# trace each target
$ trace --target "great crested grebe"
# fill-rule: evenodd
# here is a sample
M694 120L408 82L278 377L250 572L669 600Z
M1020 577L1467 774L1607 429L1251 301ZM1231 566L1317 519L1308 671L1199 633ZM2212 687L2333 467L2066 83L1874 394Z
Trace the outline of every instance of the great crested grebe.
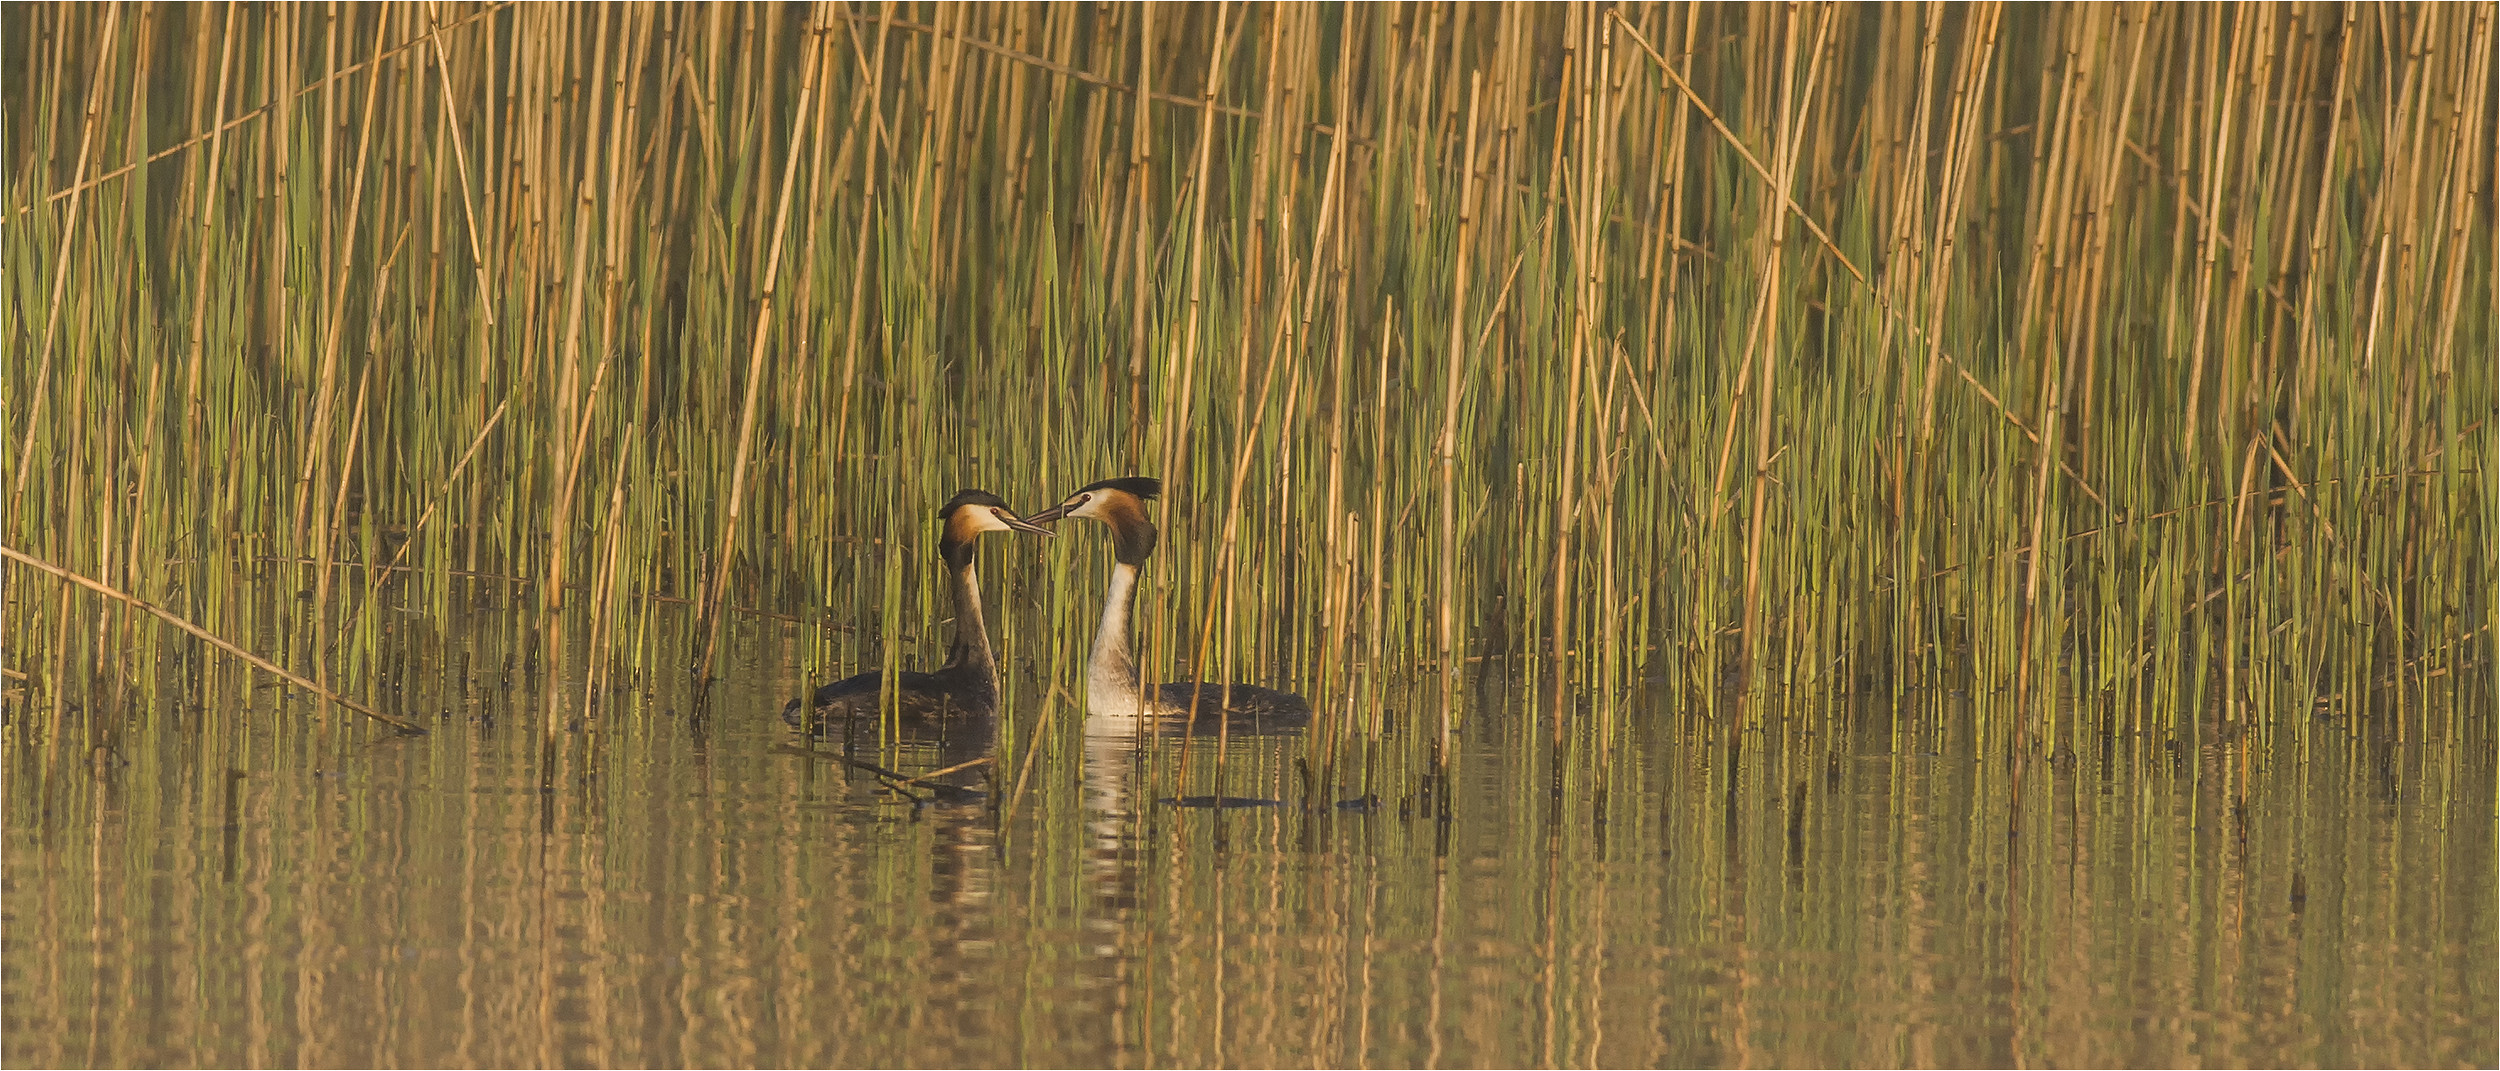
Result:
M1177 730L1193 727L1203 732L1225 729L1250 732L1298 727L1310 720L1310 705L1298 695L1249 685L1175 682L1142 692L1131 653L1130 618L1138 575L1157 545L1158 533L1144 506L1161 493L1159 479L1129 476L1100 481L1072 492L1058 506L1026 518L1030 524L1046 524L1066 517L1099 520L1111 529L1115 542L1115 563L1088 666L1087 705L1091 716L1111 724Z
M987 637L974 559L974 543L984 532L1025 531L1052 537L1052 531L1017 516L1000 498L986 491L968 489L957 492L940 510L939 552L955 582L955 636L947 661L936 672L901 672L895 684L900 711L906 718L929 719L951 714L987 715L997 705L996 664ZM821 686L812 698L820 725L879 713L882 674L873 670ZM798 698L786 702L782 719L794 728L804 725L806 711Z

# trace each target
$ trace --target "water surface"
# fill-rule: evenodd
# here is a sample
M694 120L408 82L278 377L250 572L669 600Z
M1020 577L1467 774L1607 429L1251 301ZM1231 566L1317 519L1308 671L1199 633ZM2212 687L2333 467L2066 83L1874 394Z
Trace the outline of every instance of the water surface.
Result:
M778 702L801 688L794 626L749 623L735 632L736 668L702 719L681 687L617 692L596 717L561 722L554 790L544 792L533 672L488 627L409 668L396 698L438 729L421 740L324 727L268 689L147 712L91 767L47 765L23 745L9 755L0 1023L12 1065L2490 1065L2495 1059L2494 793L2491 740L2400 740L2323 717L2263 741L2202 723L2190 740L2073 748L2017 763L1955 695L1741 720L1633 705L1601 804L1585 749L1562 777L1526 751L1529 699L1494 676L1473 687L1447 794L1433 793L1406 732L1350 754L1335 787L1314 787L1308 737L1234 740L1216 784L1212 742L1090 747L1070 709L1052 709L1027 773L949 775L981 799L918 806L783 729ZM866 741L852 755L908 776L965 759L964 742ZM1040 673L1021 665L1001 738L1034 740ZM1155 802L1215 794L1262 803L1217 809ZM201 726L248 717L236 744Z

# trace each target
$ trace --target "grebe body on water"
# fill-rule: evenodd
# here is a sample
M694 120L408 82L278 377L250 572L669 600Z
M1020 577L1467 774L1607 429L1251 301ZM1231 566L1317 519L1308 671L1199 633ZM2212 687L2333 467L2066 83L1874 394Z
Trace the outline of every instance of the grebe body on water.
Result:
M1112 728L1149 728L1159 731L1229 732L1251 734L1298 728L1310 721L1310 705L1299 695L1251 685L1175 682L1144 690L1131 654L1130 621L1139 573L1157 546L1158 533L1144 506L1160 494L1160 481L1149 477L1123 477L1096 482L1071 493L1057 506L1026 519L1032 524L1047 524L1066 517L1096 520L1111 529L1115 543L1115 563L1088 665L1086 697L1090 723Z
M985 491L966 489L959 492L940 509L939 551L954 584L955 634L947 661L934 672L901 671L892 684L901 716L907 720L930 721L954 715L988 715L994 711L998 695L995 662L987 636L974 555L976 540L986 532L1022 531L1052 536L1052 531L1017 516L999 497ZM811 703L820 726L837 724L849 719L878 716L885 682L881 673L872 670L822 686L813 694ZM806 724L807 707L796 697L785 703L783 721L795 728Z

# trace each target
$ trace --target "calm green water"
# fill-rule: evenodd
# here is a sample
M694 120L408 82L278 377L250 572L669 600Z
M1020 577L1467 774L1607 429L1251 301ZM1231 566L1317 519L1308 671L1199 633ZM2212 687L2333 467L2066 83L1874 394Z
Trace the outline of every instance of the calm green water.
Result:
M1214 791L1211 745L1090 746L1064 706L1053 713L1012 816L986 803L914 807L789 737L775 712L801 686L796 626L746 624L734 635L740 667L701 721L682 692L621 692L600 717L561 727L558 788L542 794L534 680L489 626L410 656L396 707L436 721L431 738L392 739L270 714L276 691L230 692L144 719L93 767L45 765L24 745L9 754L0 1020L10 1065L2491 1065L2495 1058L2493 741L2355 738L2333 717L2265 742L2234 739L2209 724L2176 749L2159 741L2012 764L2001 741L1973 739L1967 698L1788 714L1745 730L1673 710L1647 711L1620 740L1603 811L1580 759L1557 797L1551 768L1521 756L1527 699L1492 678L1475 690L1448 799L1429 797L1406 733L1369 750L1373 808L1305 798L1305 738L1234 740L1220 791L1281 804L1210 811L1153 802ZM910 774L984 753L981 740L866 745L858 755ZM1028 664L1003 736L1030 740L1042 705ZM257 729L230 738L200 727L248 711Z

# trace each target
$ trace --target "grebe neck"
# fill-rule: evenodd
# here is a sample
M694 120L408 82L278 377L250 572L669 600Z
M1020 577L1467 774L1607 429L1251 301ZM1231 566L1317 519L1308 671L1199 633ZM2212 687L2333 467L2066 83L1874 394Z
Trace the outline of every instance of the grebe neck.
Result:
M949 666L971 668L985 678L995 678L995 659L988 640L979 584L975 568L968 558L953 571L956 583L955 606L955 634L947 662Z
M1130 629L1131 609L1139 571L1137 566L1123 561L1114 566L1088 668L1088 713L1101 718L1133 719L1141 712L1137 673L1130 652Z

